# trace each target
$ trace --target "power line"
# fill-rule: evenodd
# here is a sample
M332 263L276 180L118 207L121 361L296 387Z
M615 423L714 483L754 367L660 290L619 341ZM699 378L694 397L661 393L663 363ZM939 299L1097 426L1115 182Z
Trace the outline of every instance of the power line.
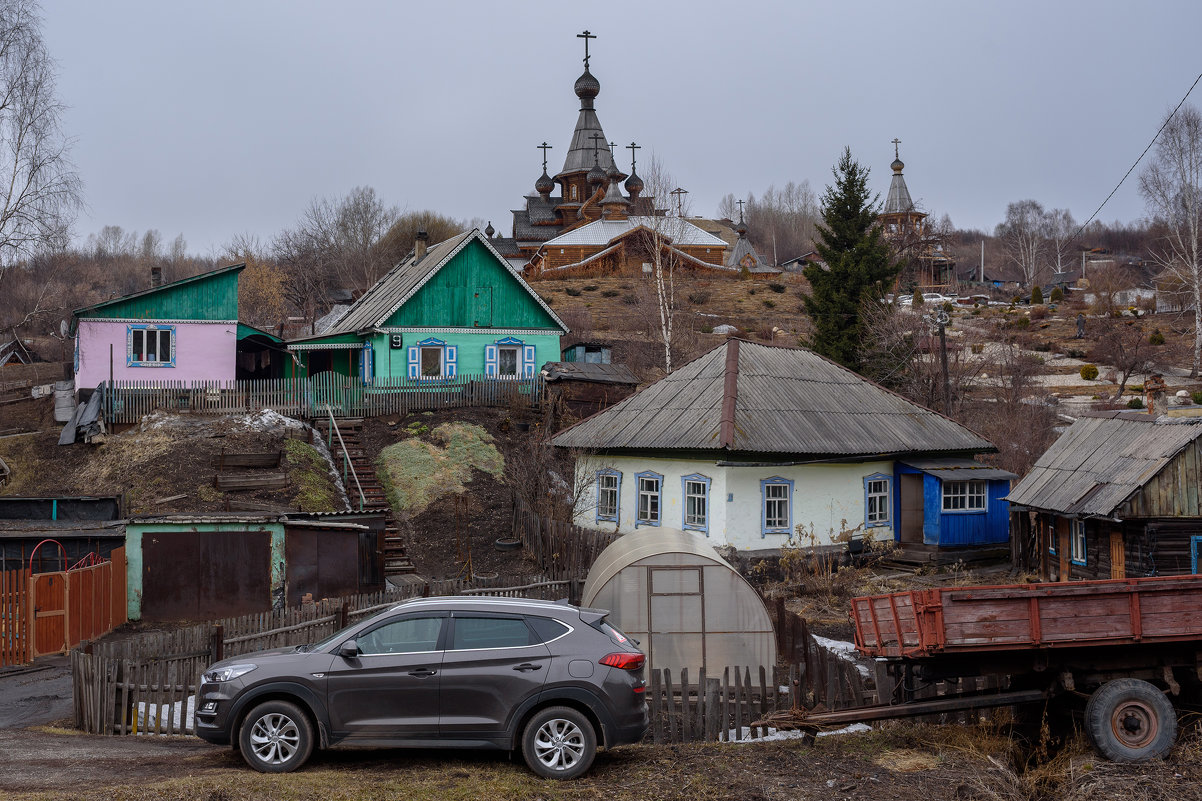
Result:
M1067 242L1071 242L1077 240L1088 225L1101 211L1154 145L1161 134L1198 84L1202 79L1201 72L1181 100L1170 114L1152 139L1115 187L1092 214L1078 229Z

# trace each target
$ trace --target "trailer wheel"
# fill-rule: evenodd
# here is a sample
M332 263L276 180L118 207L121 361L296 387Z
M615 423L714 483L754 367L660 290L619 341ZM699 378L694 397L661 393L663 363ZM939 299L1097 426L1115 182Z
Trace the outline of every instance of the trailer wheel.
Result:
M1175 741L1177 725L1176 713L1171 702L1163 692L1153 685L1141 680L1125 678L1108 681L1092 694L1087 703L1085 715L1086 729L1094 747L1101 755L1115 762L1135 762L1166 756Z

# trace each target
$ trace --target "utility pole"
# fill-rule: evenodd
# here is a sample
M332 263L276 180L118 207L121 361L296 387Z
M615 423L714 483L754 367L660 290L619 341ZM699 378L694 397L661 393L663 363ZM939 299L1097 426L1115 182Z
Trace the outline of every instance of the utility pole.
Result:
M940 354L943 384L943 412L947 417L951 417L951 405L950 384L945 327L950 321L950 317L945 310L939 309L936 313L929 315L924 315L924 321L937 330L940 344Z

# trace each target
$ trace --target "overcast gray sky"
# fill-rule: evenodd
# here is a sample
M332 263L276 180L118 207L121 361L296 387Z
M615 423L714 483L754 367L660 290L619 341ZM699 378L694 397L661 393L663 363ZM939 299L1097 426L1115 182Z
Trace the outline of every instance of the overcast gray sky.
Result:
M540 172L539 142L549 142L551 174L561 167L579 106L571 87L582 68L581 29L593 31L591 70L602 84L596 107L607 136L622 145L635 141L662 160L691 197L695 214L715 214L720 198L806 180L820 193L845 144L871 171L876 190L887 190L893 137L900 138L907 182L916 202L962 227L993 229L1009 202L1033 197L1048 207L1067 207L1082 222L1109 193L1201 71L1202 1L1056 0L1005 2L611 2L606 4L519 2L140 2L45 0L45 41L59 65L59 92L89 208L76 225L80 239L108 224L187 238L190 251L208 255L240 232L267 238L295 222L310 200L370 184L387 203L464 218L481 217L508 235L511 215ZM1099 216L1105 221L1139 219L1144 211L1133 175ZM1202 87L1190 99L1202 107Z

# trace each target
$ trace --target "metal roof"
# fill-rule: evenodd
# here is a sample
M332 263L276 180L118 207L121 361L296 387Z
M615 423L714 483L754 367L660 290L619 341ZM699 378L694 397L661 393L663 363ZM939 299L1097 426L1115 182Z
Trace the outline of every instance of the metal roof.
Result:
M677 246L699 246L727 248L726 242L682 218L676 217L658 217L632 216L622 220L598 220L576 228L546 242L546 247L559 247L573 245L586 245L604 246L641 226L660 234Z
M71 314L78 316L83 313L107 307L112 305L179 287L188 284L205 280L232 271L243 271L247 264L243 262L202 273L158 286L149 288L89 305L74 310Z
M557 446L602 449L695 449L790 454L823 457L994 451L993 445L970 430L941 415L917 405L808 350L732 339L614 406L561 432L553 441Z
M1018 478L1017 474L977 462L966 458L945 457L943 458L908 458L900 461L904 464L946 481L975 480L1010 479Z
M1146 415L1109 414L1083 417L1074 422L1040 458L1032 469L1010 493L1008 499L1012 504L1069 515L1112 517L1126 500L1160 471L1185 447L1202 434L1202 420L1186 418L1151 418Z
M641 382L627 366L619 364L606 364L586 362L547 362L541 370L546 376L548 382L571 380L598 383L636 385Z
M443 267L473 240L481 242L506 269L566 333L568 328L555 313L525 281L515 267L499 253L479 230L476 228L429 247L425 256L419 260L411 253L367 291L334 326L325 332L325 336L340 334L358 333L381 325Z
M616 167L605 136L595 110L591 108L581 108L562 170L557 174L557 178L564 175L589 170L597 163L605 172ZM593 134L597 134L600 138L596 140L596 161L594 161L594 145Z

